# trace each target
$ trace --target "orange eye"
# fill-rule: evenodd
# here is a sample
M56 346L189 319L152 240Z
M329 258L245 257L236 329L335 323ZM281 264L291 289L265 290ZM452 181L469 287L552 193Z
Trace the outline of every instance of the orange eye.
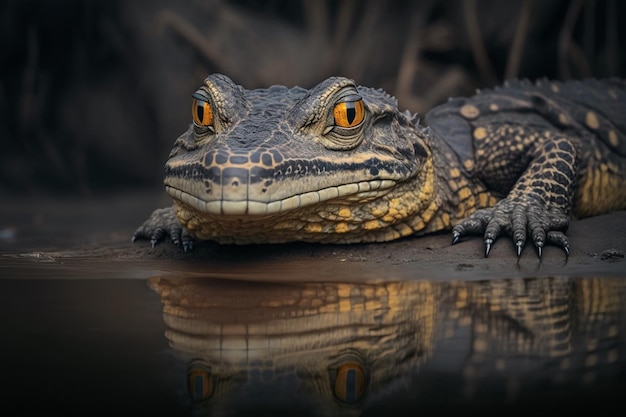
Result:
M193 121L197 126L204 127L208 127L213 125L213 112L211 106L207 101L194 97L192 104L192 113Z
M360 124L364 119L364 104L362 99L355 101L349 101L337 103L334 108L334 114L335 124L340 127L347 128L351 128Z
M363 395L365 388L365 375L361 366L354 362L348 362L338 366L336 377L334 384L334 395L341 401L348 404L353 404L359 401Z
M204 367L193 367L188 370L188 391L191 398L195 401L201 401L206 400L212 396L214 392L213 379L209 370Z

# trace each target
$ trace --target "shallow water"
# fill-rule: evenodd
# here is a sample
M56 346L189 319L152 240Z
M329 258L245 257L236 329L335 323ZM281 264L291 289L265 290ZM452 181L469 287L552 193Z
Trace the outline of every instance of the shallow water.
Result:
M161 274L149 279L0 279L0 311L3 330L1 364L5 403L18 415L62 415L98 412L120 415L292 415L406 415L476 411L519 412L552 409L564 413L592 403L598 412L612 405L621 405L626 386L626 281L616 278L551 278L474 281L402 281L371 283L263 283Z

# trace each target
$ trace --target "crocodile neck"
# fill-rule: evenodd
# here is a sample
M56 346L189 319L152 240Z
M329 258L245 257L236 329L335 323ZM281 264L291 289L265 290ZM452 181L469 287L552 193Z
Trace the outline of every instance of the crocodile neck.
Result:
M488 207L498 201L498 197L489 192L482 182L475 177L473 170L474 166L473 159L467 159L462 161L460 156L444 141L439 139L434 132L426 130L429 145L429 157L432 167L432 178L428 178L432 185L434 192L427 207L413 218L411 225L416 235L421 235L449 229L480 208Z

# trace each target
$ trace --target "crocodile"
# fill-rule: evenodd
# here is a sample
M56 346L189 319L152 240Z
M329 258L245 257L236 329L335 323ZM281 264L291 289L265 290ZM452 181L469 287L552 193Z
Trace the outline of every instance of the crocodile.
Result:
M486 257L499 236L509 235L519 258L528 240L541 258L544 245L557 245L569 256L570 244L566 234L570 218L591 216L626 208L626 82L620 78L560 82L547 80L511 80L498 87L477 92L474 96L453 98L426 113L423 123L417 114L399 110L397 100L383 90L360 86L345 77L331 77L312 88L276 86L248 91L222 74L211 74L192 96L192 124L175 142L165 166L165 189L173 199L173 207L158 209L136 230L131 240L149 239L153 246L167 236L188 251L198 239L228 244L281 243L295 241L330 243L378 242L448 230L454 244L471 235L482 235Z

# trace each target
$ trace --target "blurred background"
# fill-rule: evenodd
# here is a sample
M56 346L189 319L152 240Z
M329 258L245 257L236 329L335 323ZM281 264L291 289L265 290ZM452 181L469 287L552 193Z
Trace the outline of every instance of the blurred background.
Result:
M490 87L512 77L565 79L591 77L626 76L626 2L615 0L388 0L236 0L171 1L149 0L2 0L0 7L0 200L17 195L93 195L119 189L161 188L164 162L175 139L190 123L190 95L210 72L222 72L248 89L280 84L309 88L330 75L347 75L363 85L383 88L398 98L401 108L421 113L452 96L472 94L476 89Z

